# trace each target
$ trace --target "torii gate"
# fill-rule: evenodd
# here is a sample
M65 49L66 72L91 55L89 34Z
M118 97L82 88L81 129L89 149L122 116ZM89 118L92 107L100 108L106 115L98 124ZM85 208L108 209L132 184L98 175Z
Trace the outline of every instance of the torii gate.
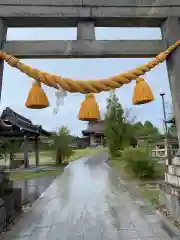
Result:
M113 0L110 1L106 0L0 0L0 40L1 50L21 59L28 58L115 58L150 58L165 50L166 48L180 39L180 4L179 0ZM6 41L7 27L77 27L77 40L70 41L70 40L61 41L57 40L53 41ZM160 27L162 32L163 40L123 40L97 41L95 35L95 27ZM180 79L180 47L167 59L167 66L169 77L169 81L172 94L173 106L179 141L180 141ZM176 182L177 187L180 179L176 173L180 167L176 166L170 168L165 180L172 184ZM3 61L0 62L0 89L2 88L3 66ZM175 164L180 166L180 158Z

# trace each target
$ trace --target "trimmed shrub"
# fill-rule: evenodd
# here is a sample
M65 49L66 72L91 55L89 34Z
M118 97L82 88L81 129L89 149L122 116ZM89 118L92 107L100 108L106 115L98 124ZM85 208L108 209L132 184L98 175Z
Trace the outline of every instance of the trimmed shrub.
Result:
M155 174L155 163L150 156L148 151L146 149L138 148L133 148L129 147L131 148L126 148L122 153L121 157L124 162L125 162L126 166L125 166L127 171L131 172L134 176L143 179L149 179L154 178Z

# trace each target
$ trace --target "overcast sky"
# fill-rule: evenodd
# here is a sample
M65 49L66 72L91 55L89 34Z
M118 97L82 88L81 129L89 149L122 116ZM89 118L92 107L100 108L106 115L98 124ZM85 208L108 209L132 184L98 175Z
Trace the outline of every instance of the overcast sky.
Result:
M80 105L85 96L81 94L70 94L65 98L65 102L63 106L61 106L57 115L53 115L53 109L55 106L55 89L44 86L44 89L49 99L51 105L49 108L42 110L33 110L27 109L24 105L33 80L28 77L17 70L10 67L5 64L1 104L1 110L8 106L17 112L32 120L33 124L41 124L46 130L55 130L64 125L68 127L72 134L81 135L81 131L86 127L86 123L79 121L77 117ZM149 61L151 59L66 59L62 59L46 60L40 59L38 60L24 60L22 61L42 71L43 71L75 79L96 79L109 77L134 68ZM166 100L169 104L167 106L167 112L171 112L171 96L168 81L166 66L165 64L161 64L145 76L146 79L153 90L156 100L150 104L139 106L132 106L132 97L134 82L115 91L116 92L124 108L132 108L132 114L136 115L140 121L149 120L158 127L162 129L162 108L160 96L159 96L161 89L166 93ZM68 28L70 29L30 29L19 29L9 29L7 36L8 40L76 40L76 29ZM96 37L98 40L139 39L161 39L160 30L155 28L133 28L129 29L125 28L96 28ZM106 99L109 93L97 94L97 100L103 116L106 106Z

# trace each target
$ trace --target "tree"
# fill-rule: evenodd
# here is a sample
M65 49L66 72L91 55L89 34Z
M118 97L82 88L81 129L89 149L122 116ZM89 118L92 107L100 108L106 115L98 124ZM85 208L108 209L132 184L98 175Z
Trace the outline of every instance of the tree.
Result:
M4 142L3 146L2 146L4 150L4 154L5 152L9 152L10 154L10 161L13 161L14 159L14 154L18 152L18 150L19 152L21 148L23 143L23 140L11 139L13 140L9 140L5 142Z
M134 128L135 120L137 119L135 115L133 114L132 113L132 109L125 109L124 114L124 135L123 133L124 137L124 142L123 147L127 147L131 146L136 147L137 145L137 140L135 136L135 132Z
M56 164L58 165L63 163L66 159L72 155L73 151L70 145L71 143L71 139L69 134L69 130L65 127L61 127L58 133L53 136L54 147L56 152Z
M12 140L8 140L1 142L0 143L0 159L4 159L6 164L7 156L8 152L9 153L10 163L10 167L13 163L14 158L15 160L15 153L19 152L22 146L23 140L17 139L10 139ZM4 154L4 158L3 156Z
M109 98L107 100L107 111L105 117L105 134L108 148L111 155L114 156L117 154L117 150L122 149L124 142L124 129L125 131L124 125L125 121L124 120L124 112L122 107L117 96L116 96L114 91L111 91Z
M146 138L148 143L149 142L160 139L161 135L157 127L155 127L150 121L146 121L143 125L141 122L135 122L136 118L135 116L132 117L131 113L131 109L124 111L119 101L113 90L110 94L109 98L107 100L107 111L105 117L105 135L108 147L111 155L115 156L118 150L122 150L126 147L133 146L133 147L137 146L137 141L141 138Z
M150 141L155 141L161 138L161 135L157 127L154 126L150 121L146 121L143 125L141 122L136 122L138 123L133 124L133 129L134 135L136 139L147 139L147 141L152 142Z
M160 134L158 128L154 126L153 125L150 121L147 121L144 123L143 134L147 136L149 135L152 139L153 138L159 137Z

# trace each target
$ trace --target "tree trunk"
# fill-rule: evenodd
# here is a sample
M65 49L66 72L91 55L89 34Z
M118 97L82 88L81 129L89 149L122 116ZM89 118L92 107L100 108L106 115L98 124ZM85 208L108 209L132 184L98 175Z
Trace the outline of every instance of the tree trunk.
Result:
M14 153L10 152L10 162L14 160L13 154Z
M6 152L4 153L5 165L7 164L7 153Z
M56 165L60 165L62 163L62 159L61 152L58 148L56 151Z
M10 152L10 158L9 167L13 169L14 167L14 161L13 163L14 159L14 156L12 152Z

